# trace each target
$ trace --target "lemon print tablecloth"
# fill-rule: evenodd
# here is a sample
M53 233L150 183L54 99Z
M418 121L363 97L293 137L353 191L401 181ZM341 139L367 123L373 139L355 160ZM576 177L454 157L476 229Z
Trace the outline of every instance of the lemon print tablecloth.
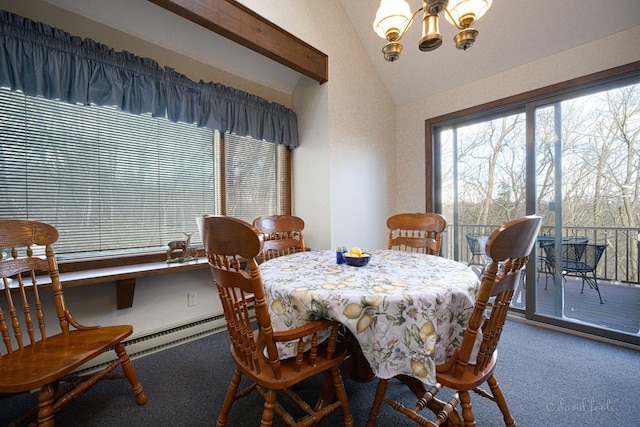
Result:
M345 264L337 265L334 251L305 252L272 259L260 266L265 287L274 330L285 330L302 325L310 319L325 318L339 321L353 333L373 371L379 378L391 378L400 374L410 375L427 384L435 383L435 366L447 360L460 344L473 307L478 278L466 265L442 257L389 250L372 250L372 260L365 267L352 267ZM294 356L296 349L294 343L285 343L279 347L281 358Z

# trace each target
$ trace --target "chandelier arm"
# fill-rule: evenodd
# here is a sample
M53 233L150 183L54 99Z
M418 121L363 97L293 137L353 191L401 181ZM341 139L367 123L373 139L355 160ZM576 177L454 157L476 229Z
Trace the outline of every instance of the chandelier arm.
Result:
M405 28L394 41L398 43L411 26L414 20L414 19L418 13L424 10L424 6L415 11L412 15L408 23Z

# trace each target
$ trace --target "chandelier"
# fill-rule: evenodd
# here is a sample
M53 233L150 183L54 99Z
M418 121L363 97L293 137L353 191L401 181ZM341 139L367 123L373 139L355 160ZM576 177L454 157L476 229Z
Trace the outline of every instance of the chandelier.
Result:
M482 17L491 6L493 0L422 0L422 7L411 14L410 4L403 0L381 0L373 25L374 29L379 36L389 42L382 49L385 59L392 62L398 59L402 50L402 45L399 41L406 32L419 12L423 10L422 25L422 35L418 46L421 51L430 51L439 47L442 43L442 36L439 31L439 15L443 13L447 21L460 30L455 36L454 40L457 48L465 50L472 46L476 39L478 31L470 27L473 23Z

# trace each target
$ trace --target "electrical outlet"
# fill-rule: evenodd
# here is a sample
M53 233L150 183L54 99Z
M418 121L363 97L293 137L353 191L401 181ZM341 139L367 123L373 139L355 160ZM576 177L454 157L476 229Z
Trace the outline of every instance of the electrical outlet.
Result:
M197 304L197 292L189 292L187 293L188 307L196 306Z

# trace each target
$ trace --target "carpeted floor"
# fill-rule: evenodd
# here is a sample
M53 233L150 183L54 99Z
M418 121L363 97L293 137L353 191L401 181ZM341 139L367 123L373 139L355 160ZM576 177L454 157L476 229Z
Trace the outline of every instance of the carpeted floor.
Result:
M496 376L509 403L513 416L520 427L561 426L565 427L614 426L635 426L640 422L640 352L600 343L515 322L509 321L502 337ZM226 333L220 333L135 360L134 364L148 397L148 403L142 407L137 406L126 381L103 381L56 415L56 426L127 426L214 426L232 371ZM356 426L364 426L375 391L376 383L345 382ZM231 411L228 427L259 425L263 401L254 393L235 404ZM503 425L501 415L494 403L474 395L472 399L478 427ZM36 403L35 393L0 400L0 426L4 426L29 403ZM399 427L413 425L383 404L378 425ZM414 403L411 393L398 383L392 383L389 393L393 399ZM341 410L322 422L321 426L341 425ZM305 393L314 394L320 379L307 383ZM273 426L285 426L284 422L277 416ZM444 390L439 397L449 397Z

